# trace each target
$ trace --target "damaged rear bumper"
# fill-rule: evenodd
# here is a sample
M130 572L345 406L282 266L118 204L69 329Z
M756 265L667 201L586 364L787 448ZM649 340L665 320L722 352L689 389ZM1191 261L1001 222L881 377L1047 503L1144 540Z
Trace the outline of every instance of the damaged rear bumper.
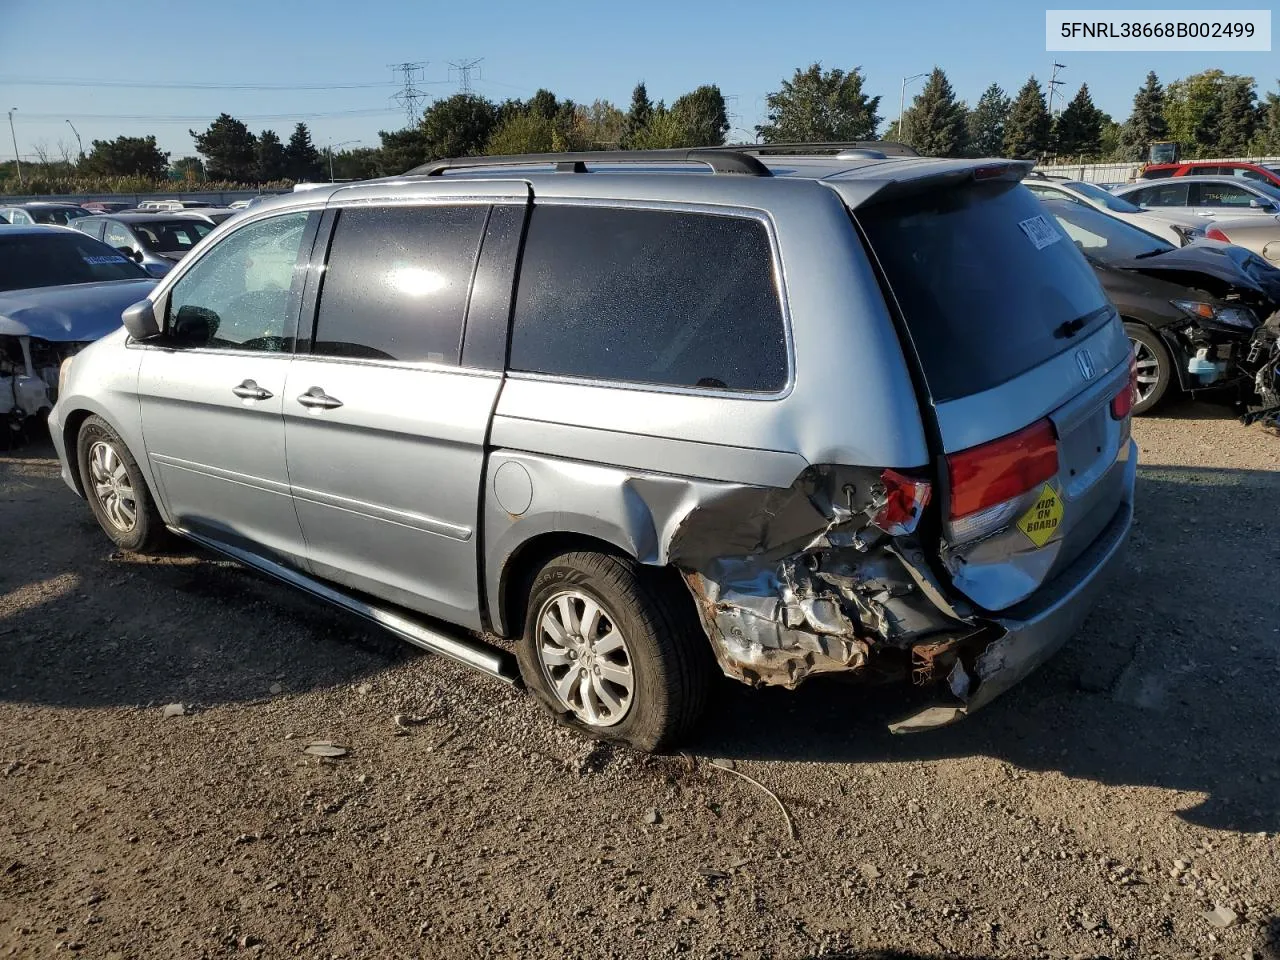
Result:
M903 733L933 729L963 719L1021 681L1057 652L1075 634L1094 605L1120 555L1133 523L1133 488L1136 477L1136 449L1132 449L1126 479L1128 495L1109 524L1090 546L1063 573L1029 600L990 619L993 625L1004 632L977 654L967 679L970 692L951 703L933 705L889 726L892 732Z

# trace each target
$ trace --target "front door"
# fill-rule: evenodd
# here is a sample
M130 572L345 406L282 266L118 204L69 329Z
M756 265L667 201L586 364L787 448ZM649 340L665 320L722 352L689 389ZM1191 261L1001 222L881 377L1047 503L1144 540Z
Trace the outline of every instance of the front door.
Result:
M367 203L338 209L315 316L313 337L290 366L283 405L291 487L314 573L425 613L478 628L478 509L488 424L502 381L501 372L460 367L464 316L490 205L482 201L384 206Z
M289 488L282 411L295 337L302 284L314 226L308 231L310 214L302 210L249 223L208 250L167 293L165 335L157 346L148 346L140 369L138 390L146 451L171 516L180 527L293 565L301 565L305 551Z

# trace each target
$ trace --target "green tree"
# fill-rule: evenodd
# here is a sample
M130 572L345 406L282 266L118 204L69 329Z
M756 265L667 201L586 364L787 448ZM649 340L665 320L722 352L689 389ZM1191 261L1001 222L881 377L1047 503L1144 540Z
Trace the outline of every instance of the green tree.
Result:
M1122 160L1126 159L1123 146L1123 125L1115 121L1108 115L1104 114L1104 121L1101 130L1099 152L1099 157L1103 162Z
M1011 100L997 83L992 83L982 94L973 110L968 114L967 121L969 145L971 154L978 157L995 157L1003 155L1005 128L1011 107Z
M716 146L723 145L730 126L725 101L719 87L712 84L700 86L675 100L670 109L683 129L685 143L679 146Z
M387 170L382 167L379 149L368 147L359 147L354 149L345 149L335 152L332 158L335 179L344 180L362 180L400 172Z
M1054 120L1054 136L1055 152L1061 157L1096 159L1100 155L1104 115L1093 103L1087 84L1082 84L1077 94Z
M1280 95L1268 91L1259 109L1259 122L1250 152L1257 154L1273 154L1280 153Z
M555 138L555 125L552 119L532 110L512 116L494 130L485 148L485 153L507 155L550 152L554 149Z
M256 177L259 182L269 182L284 179L287 175L287 161L285 149L278 136L273 130L265 130L258 136L256 148Z
M953 89L943 70L935 66L921 92L915 97L902 122L905 127L907 142L922 155L938 157L953 157L962 155L967 143L966 106L956 99Z
M150 135L143 137L120 136L111 141L93 140L90 152L78 168L86 175L114 176L136 176L154 180L166 179L169 153L158 150L156 136Z
M323 178L327 173L322 157L314 145L308 128L305 123L298 122L284 149L284 164L286 177L295 181L311 181Z
M378 152L378 163L384 175L395 175L403 173L425 162L428 158L427 145L420 126L416 126L396 131L379 131L380 145Z
M245 124L226 113L221 113L202 134L189 130L195 142L196 148L205 160L206 170L211 179L244 182L255 181L256 165L256 139Z
M589 106L579 106L577 110L576 123L583 148L591 150L606 150L619 149L623 142L628 122L628 115L608 101L598 99Z
M436 101L425 111L420 128L426 159L473 156L482 152L496 125L497 109L492 102L478 95L459 93L445 99Z
M205 178L205 171L203 162L198 157L188 156L171 162L171 175L179 179L191 182L202 182Z
M1042 89L1033 74L1024 85L1012 103L1006 124L1004 140L1004 155L1018 159L1040 159L1047 150L1051 131L1051 124Z
M1214 131L1214 153L1220 157L1238 157L1246 154L1260 122L1259 110L1256 102L1255 83L1253 77L1235 76L1226 79L1219 103Z
M877 112L881 97L868 97L863 91L864 77L859 66L847 72L837 68L825 72L818 62L803 70L797 69L791 79L782 81L780 89L767 95L767 123L756 127L757 133L767 142L804 141L844 141L874 139L881 119Z
M1166 93L1155 72L1151 71L1147 75L1144 85L1135 94L1130 117L1122 126L1116 155L1117 159L1132 161L1146 161L1151 143L1169 140L1169 128L1165 117Z
M648 123L634 134L630 145L630 149L664 149L688 146L686 129L681 119L666 107L665 103L660 101L652 110Z
M648 126L653 114L653 105L648 96L646 84L642 81L637 84L633 90L630 108L627 114L626 124L622 139L622 146L629 149L634 148L634 142L638 134Z

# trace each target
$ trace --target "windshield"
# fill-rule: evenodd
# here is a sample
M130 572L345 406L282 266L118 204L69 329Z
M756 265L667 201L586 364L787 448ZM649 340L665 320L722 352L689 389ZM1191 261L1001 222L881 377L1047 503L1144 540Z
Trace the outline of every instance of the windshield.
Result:
M33 221L40 224L65 225L71 220L90 215L86 210L74 207L64 208L26 208L26 212L32 217Z
M1257 180L1249 180L1249 187L1254 190L1262 193L1266 195L1272 200L1276 202L1280 202L1280 188L1270 183Z
M1083 253L1105 263L1124 261L1174 250L1174 246L1139 229L1089 207L1062 201L1045 201L1044 206L1051 211L1066 234Z
M856 210L898 302L933 399L939 402L988 390L1039 365L1069 348L1073 339L1054 334L1066 322L1088 317L1093 324L1109 318L1108 302L1091 267L1054 226L1045 205L1019 184L1001 181L938 190ZM1106 216L1076 202L1061 202L1100 217Z
M1091 200L1102 204L1109 210L1120 213L1139 213L1143 212L1142 208L1129 201L1117 196L1094 184L1081 181L1072 181L1064 184Z
M142 268L110 247L83 234L51 230L48 235L27 233L11 236L0 233L0 292L22 289L72 284L145 278L149 276Z
M211 224L193 219L175 219L170 221L131 222L130 226L144 247L150 252L186 252L213 229Z

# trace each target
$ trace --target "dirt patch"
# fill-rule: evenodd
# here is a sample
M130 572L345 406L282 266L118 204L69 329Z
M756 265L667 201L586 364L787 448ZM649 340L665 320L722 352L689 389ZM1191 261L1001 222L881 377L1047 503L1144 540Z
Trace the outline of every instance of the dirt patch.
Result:
M202 553L144 561L114 555L83 504L61 485L47 446L0 459L0 956L183 957L253 956L808 957L867 956L1158 957L1267 956L1280 932L1280 591L1280 442L1199 403L1134 425L1142 450L1137 529L1123 569L1078 638L1032 679L968 722L936 733L894 739L883 724L903 711L896 692L814 680L794 693L722 685L702 733L682 756L650 758L576 738L542 715L527 696L388 638L356 621ZM308 756L304 747L320 740L347 748L341 758Z

